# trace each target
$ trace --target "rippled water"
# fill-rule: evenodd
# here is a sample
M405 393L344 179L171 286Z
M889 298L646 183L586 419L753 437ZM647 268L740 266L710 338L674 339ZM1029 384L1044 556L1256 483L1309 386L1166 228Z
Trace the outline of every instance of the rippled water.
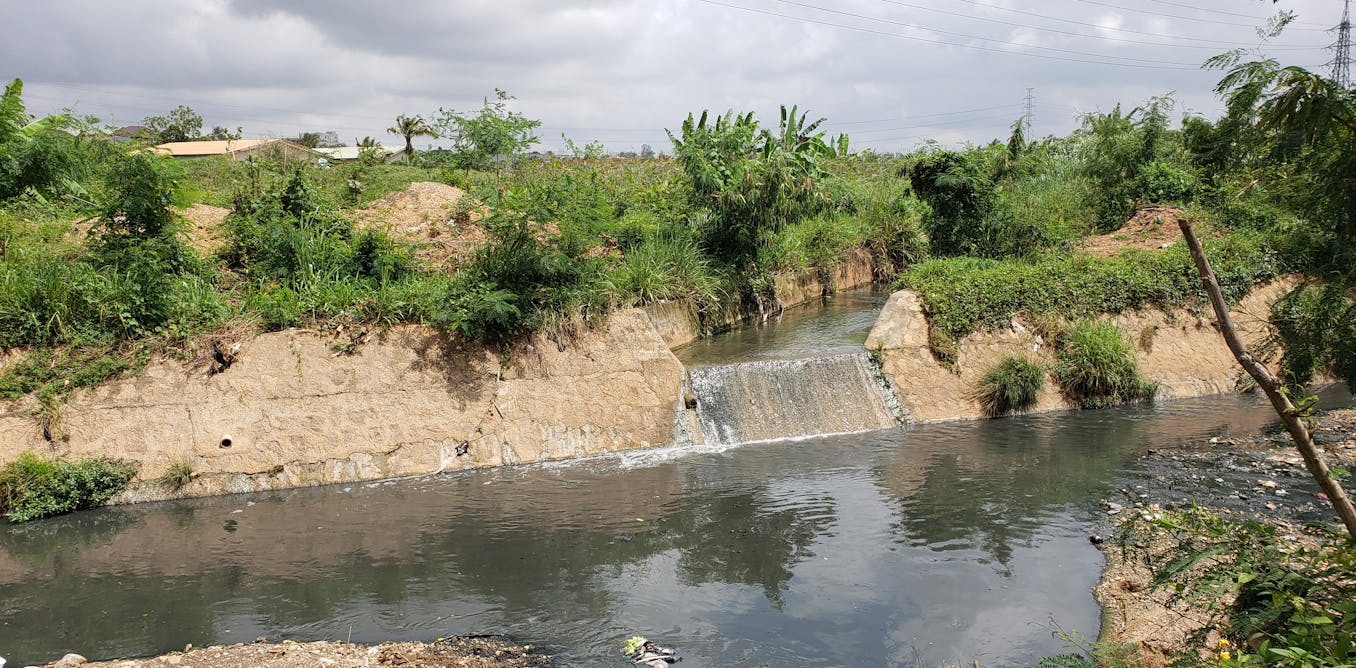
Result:
M459 633L503 633L551 648L567 666L615 666L623 638L638 632L679 649L687 666L854 666L1021 665L1065 648L1049 632L1053 624L1095 635L1099 612L1090 594L1102 561L1086 539L1085 523L1097 499L1140 450L1258 427L1270 414L1255 398L1237 396L1108 410L922 426L863 435L715 450L651 451L558 465L511 468L403 481L102 509L35 523L0 527L0 653L19 666L74 650L93 658L147 655L181 647L268 638L383 640L424 639Z
M713 365L756 360L787 359L860 351L889 293L878 288L867 288L837 294L811 304L788 309L761 325L746 326L720 336L700 340L675 352L687 367Z
M865 434L727 448L643 451L577 462L498 469L416 479L102 509L28 524L0 526L0 654L19 666L77 651L92 659L149 655L193 645L272 639L380 641L495 632L547 647L564 666L620 666L622 640L638 632L680 651L684 666L856 666L1023 665L1067 649L1050 632L1055 625L1095 636L1099 612L1091 593L1102 559L1085 538L1099 498L1124 479L1142 450L1253 430L1270 422L1271 411L1254 397L1230 396L1158 405L913 427ZM751 328L685 350L688 364L792 358L861 346L883 296L858 294L832 298L823 307L789 311L773 327Z

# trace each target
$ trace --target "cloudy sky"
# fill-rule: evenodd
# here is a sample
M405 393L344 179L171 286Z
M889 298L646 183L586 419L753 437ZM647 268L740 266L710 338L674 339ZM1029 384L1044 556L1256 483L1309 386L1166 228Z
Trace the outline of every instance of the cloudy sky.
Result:
M368 134L398 144L385 130L397 114L429 114L439 108L473 109L498 86L517 96L513 108L541 121L542 147L559 149L563 133L580 143L601 140L611 151L637 150L643 142L666 151L664 128L676 128L690 110L752 110L774 124L779 103L794 104L829 119L828 130L851 134L854 146L906 151L929 137L947 144L1006 136L1008 126L1023 113L1028 88L1033 89L1035 134L1063 134L1076 127L1078 115L1173 92L1181 109L1214 116L1220 107L1210 89L1220 75L1198 67L1208 56L1234 48L1259 46L1257 30L1278 8L1295 11L1298 21L1263 49L1284 62L1319 68L1330 59L1331 27L1340 20L1342 0L1033 0L407 0L396 2L355 0L3 0L0 23L9 28L0 44L0 78L23 77L29 110L42 115L68 107L121 126L185 103L201 113L207 126L243 127L246 137L289 136L302 131L336 130L347 144Z

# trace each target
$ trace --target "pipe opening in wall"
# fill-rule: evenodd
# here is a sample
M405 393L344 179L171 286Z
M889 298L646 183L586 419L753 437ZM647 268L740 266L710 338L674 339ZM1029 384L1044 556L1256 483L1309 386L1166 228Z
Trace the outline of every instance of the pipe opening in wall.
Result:
M233 442L232 438L228 435L222 437L219 444L221 448L228 448L232 446Z

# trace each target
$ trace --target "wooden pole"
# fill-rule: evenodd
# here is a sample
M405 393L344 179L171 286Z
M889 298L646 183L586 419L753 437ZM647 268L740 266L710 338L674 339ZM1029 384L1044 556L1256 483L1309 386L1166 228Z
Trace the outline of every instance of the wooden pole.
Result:
M1281 383L1262 363L1256 360L1243 344L1232 322L1227 305L1216 277L1201 244L1188 220L1180 217L1179 224L1218 321L1222 336L1237 361L1254 379L1267 396L1301 455L1308 470L1323 491L1346 528L1349 538L1356 538L1356 508L1337 480L1333 479L1314 442L1309 424L1299 413L1287 395L1281 391Z

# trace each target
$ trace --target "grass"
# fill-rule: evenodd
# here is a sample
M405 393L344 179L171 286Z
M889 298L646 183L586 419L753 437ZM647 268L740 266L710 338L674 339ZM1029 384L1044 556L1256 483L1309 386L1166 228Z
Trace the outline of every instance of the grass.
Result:
M1133 347L1120 329L1110 322L1086 319L1075 322L1060 336L1057 348L1058 360L1052 371L1063 393L1068 400L1084 408L1099 408L1122 403L1152 400L1157 390L1156 385L1145 381L1140 374Z
M1161 251L1129 249L1114 257L1105 258L1082 254L1049 254L1030 259L991 260L968 258L931 259L907 270L896 283L899 287L911 289L920 295L934 329L934 336L955 342L980 329L1006 326L1017 313L1038 319L1047 316L1079 317L1103 313L1115 314L1148 307L1168 309L1205 301L1197 273L1183 243ZM1228 299L1235 300L1246 294L1252 287L1286 270L1266 235L1239 232L1225 238L1207 240L1207 249ZM934 347L948 345L946 340L934 340Z
M8 463L0 471L0 509L12 522L23 522L102 505L114 495L124 490L137 471L137 466L133 463L112 458L99 457L76 460L47 459L30 452L24 452L15 460Z
M1036 404L1040 391L1044 388L1046 372L1041 365L1020 357L1014 356L1006 359L987 371L981 378L975 390L975 396L985 414L991 417L996 417L1028 409Z
M196 475L196 469L190 457L184 456L170 463L165 473L158 480L173 491L178 491L188 484Z

